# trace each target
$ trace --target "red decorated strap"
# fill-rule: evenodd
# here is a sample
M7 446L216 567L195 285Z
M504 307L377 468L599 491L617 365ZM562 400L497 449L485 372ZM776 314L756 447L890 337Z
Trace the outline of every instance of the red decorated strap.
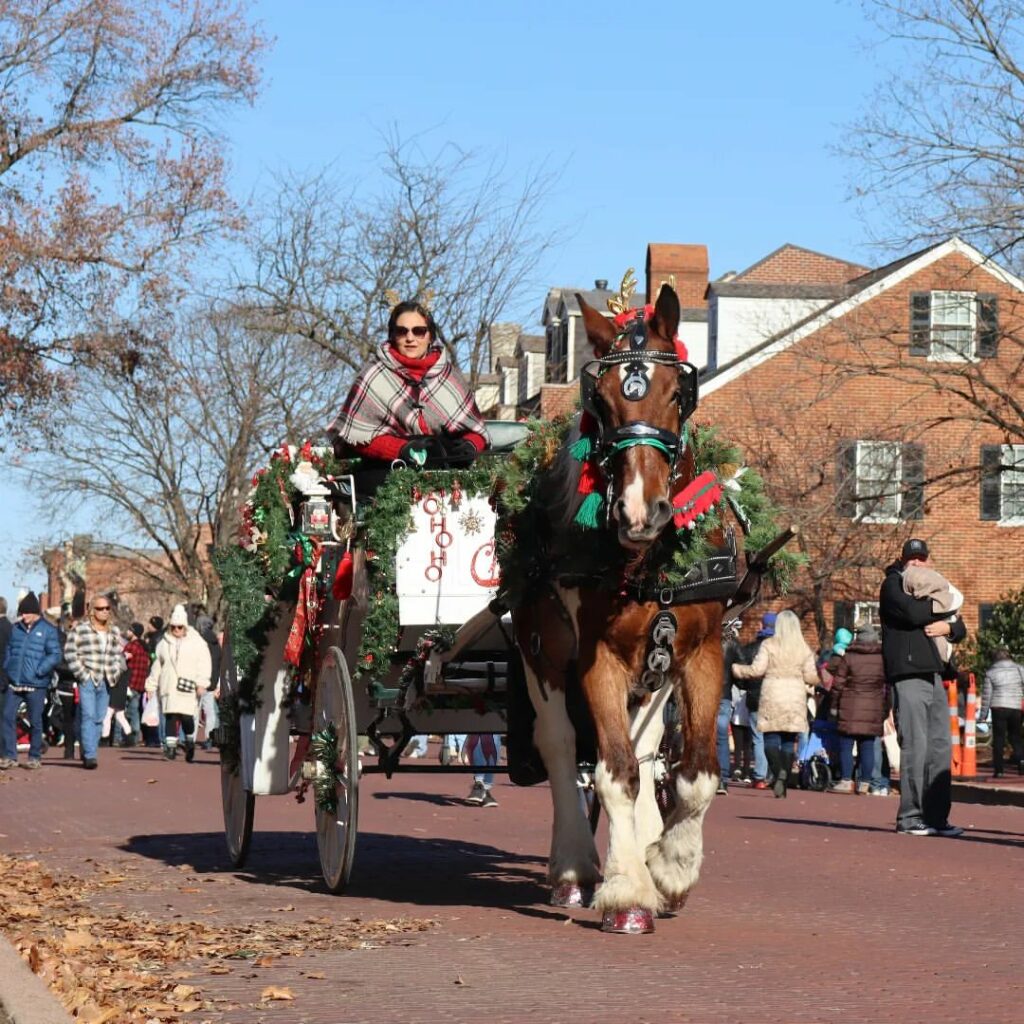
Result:
M698 476L675 495L673 501L674 523L677 529L693 528L697 518L721 500L723 490L714 471L708 470Z
M347 600L352 595L354 573L352 553L347 550L340 561L332 586L332 594L335 600Z

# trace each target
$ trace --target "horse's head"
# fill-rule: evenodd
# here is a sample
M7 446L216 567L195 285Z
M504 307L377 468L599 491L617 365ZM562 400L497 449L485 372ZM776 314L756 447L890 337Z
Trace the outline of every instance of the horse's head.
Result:
M585 328L597 358L584 366L581 375L583 408L595 419L598 431L598 459L609 482L609 515L616 521L621 545L641 551L653 542L673 517L672 490L674 482L689 482L693 461L686 456L685 422L696 406L696 370L679 358L674 341L680 317L679 300L672 287L662 286L652 315L646 321L642 309L633 321L620 328L577 297L582 310Z

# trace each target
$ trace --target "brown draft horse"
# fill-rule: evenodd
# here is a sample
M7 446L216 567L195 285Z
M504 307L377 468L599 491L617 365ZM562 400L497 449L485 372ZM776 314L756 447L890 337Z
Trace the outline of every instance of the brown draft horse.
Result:
M548 874L556 906L586 903L593 888L605 931L636 933L652 930L655 913L680 909L699 875L702 859L702 822L718 784L715 730L723 673L721 636L725 599L682 603L642 599L646 595L572 581L559 565L516 611L514 625L536 718L533 738L550 777L555 816ZM681 365L673 347L681 310L674 290L664 285L643 335L630 337L580 299L586 331L598 361L589 403L600 421L600 451L608 482L608 525L594 532L594 545L604 545L628 565L640 565L657 540L674 529L671 496L677 487L694 480L694 454L683 444L686 410L679 395ZM566 690L577 678L595 725L597 748L596 791L609 822L609 846L602 876L593 836L581 807L577 786L575 733L567 707ZM580 466L567 452L570 436L540 483L540 498L553 539L551 564L557 564L558 533L568 529ZM672 690L680 711L682 758L671 766L676 806L664 823L655 798L655 757L663 734L663 709ZM668 610L676 625L667 684L651 692L644 679L655 617ZM631 388L629 376L643 376L643 386ZM724 543L724 531L719 530L710 543Z

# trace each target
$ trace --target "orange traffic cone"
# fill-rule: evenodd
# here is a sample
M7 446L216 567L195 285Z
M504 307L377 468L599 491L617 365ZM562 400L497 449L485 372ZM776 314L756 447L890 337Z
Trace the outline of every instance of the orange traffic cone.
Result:
M957 686L955 680L947 682L947 693L949 709L951 742L951 776L958 777L962 774L962 769Z
M964 734L964 742L962 755L961 776L967 778L974 778L977 774L976 740L977 694L974 673L968 675L969 685L966 703Z

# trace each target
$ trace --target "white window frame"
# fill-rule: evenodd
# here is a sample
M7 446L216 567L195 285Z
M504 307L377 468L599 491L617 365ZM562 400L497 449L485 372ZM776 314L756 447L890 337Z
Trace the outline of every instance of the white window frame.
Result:
M976 292L948 291L931 291L929 308L930 313L929 352L928 358L933 361L950 362L971 362L977 358L977 311ZM936 341L937 337L953 331L968 331L967 351L959 351Z
M1001 446L1001 465L1004 469L1000 474L1000 525L1019 526L1024 525L1024 444L1010 444ZM1019 495L1016 513L1007 514L1006 510L1009 503L1008 492L1012 489ZM1007 467L1012 467L1012 471L1007 471Z
M881 629L880 609L879 602L875 601L859 601L854 603L854 616L853 620L855 629L867 623L869 623L877 629Z
M866 464L871 451L883 448L894 451L893 467L895 472L892 480L893 494L886 494L883 498L857 499L856 516L859 521L870 523L896 523L901 520L903 491L902 484L902 445L895 441L858 441L856 445L855 492L859 495L862 491L862 463ZM883 512L873 511L879 501L893 501L893 512Z

